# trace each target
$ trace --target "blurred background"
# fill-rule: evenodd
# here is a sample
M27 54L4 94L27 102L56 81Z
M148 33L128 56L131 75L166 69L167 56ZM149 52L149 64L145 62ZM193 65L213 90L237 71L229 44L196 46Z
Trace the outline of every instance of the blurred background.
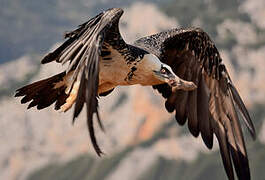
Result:
M164 108L164 99L150 87L137 86L116 88L112 94L100 99L100 112L106 128L106 134L97 130L98 141L105 154L102 158L97 157L91 146L83 112L73 127L71 123L72 111L65 113L54 112L53 107L40 111L34 109L26 110L26 105L20 105L19 100L13 98L15 89L30 82L48 77L64 67L55 63L40 66L41 57L62 42L64 32L72 30L77 26L105 9L112 7L122 7L125 11L120 24L121 32L126 42L132 42L137 38L171 28L180 27L199 26L209 33L219 49L233 80L249 110L257 131L257 140L253 143L247 131L245 135L253 180L265 180L265 174L265 44L265 0L163 0L149 0L143 1L119 0L0 0L0 7L0 179L17 180L45 180L49 179L62 180L163 180L196 180L211 179L222 180L226 178L216 141L212 152L203 145L201 138L194 138L190 135L186 126L180 127L173 118L173 114L168 114Z

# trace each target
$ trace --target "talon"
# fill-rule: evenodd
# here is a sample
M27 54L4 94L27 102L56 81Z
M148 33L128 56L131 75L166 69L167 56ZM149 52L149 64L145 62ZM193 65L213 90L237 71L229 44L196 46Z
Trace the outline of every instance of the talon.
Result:
M172 85L172 91L174 92L181 89L186 91L190 91L196 89L197 87L193 82L182 80L180 80L177 84L175 81L175 85Z

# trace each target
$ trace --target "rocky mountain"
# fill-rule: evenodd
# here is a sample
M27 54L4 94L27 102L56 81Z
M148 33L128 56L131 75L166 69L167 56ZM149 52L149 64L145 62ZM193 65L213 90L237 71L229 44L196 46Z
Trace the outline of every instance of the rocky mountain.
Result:
M100 10L111 5L124 6L125 12L121 20L121 32L127 42L131 42L136 38L174 27L195 25L204 28L216 43L233 79L249 109L258 133L258 139L253 143L246 132L247 146L252 174L254 180L262 180L265 175L264 169L265 151L265 94L264 90L265 70L263 65L265 61L265 28L262 20L265 8L262 0L258 1L246 0L242 2L234 1L228 1L206 0L196 1L176 0L160 2L156 1L156 5L149 3L132 3L128 1L80 1L76 3L58 0L32 3L31 1L19 2L4 1L4 7L12 7L13 11L0 11L3 15L0 21L6 22L10 18L20 15L22 26L28 26L25 19L32 18L30 23L35 22L46 26L29 28L31 41L14 30L16 36L10 39L9 43L20 47L32 49L19 52L14 48L15 55L5 56L10 58L20 56L20 58L0 65L0 179L29 180L54 179L59 180L81 179L98 180L117 180L121 179L136 180L152 179L157 180L173 180L226 179L216 142L213 151L209 151L203 144L200 138L193 138L189 133L187 128L178 126L172 114L167 113L164 107L164 99L150 87L133 86L116 88L112 94L100 99L100 112L106 129L106 133L101 132L98 127L96 133L99 143L105 154L102 158L97 157L91 146L87 131L84 111L73 126L71 122L72 112L62 113L55 112L52 107L39 111L35 109L26 110L26 106L20 105L19 100L12 97L15 89L27 83L47 77L64 68L57 64L39 65L39 61L45 52L58 46L61 35L66 30L71 30L75 26ZM57 13L47 17L47 10ZM5 31L7 37L12 35L12 31ZM4 33L0 30L0 38L5 37ZM19 21L14 22L14 27L18 27ZM22 13L15 9L25 8ZM5 50L6 54L12 53ZM20 37L16 43L16 37ZM46 35L39 36L42 33Z

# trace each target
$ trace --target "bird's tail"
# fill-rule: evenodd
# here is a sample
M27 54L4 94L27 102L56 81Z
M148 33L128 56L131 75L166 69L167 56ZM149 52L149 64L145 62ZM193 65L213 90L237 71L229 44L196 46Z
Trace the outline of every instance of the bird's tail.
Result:
M25 86L17 90L16 91L15 97L21 96L25 96L20 100L22 104L29 102L28 109L32 107L37 106L37 109L41 109L45 108L49 106L55 102L55 110L67 111L73 104L75 102L77 91L79 84L75 83L73 87L74 88L69 89L69 79L71 78L72 74L66 74L66 72L63 72L56 75L46 79L35 82L31 84Z

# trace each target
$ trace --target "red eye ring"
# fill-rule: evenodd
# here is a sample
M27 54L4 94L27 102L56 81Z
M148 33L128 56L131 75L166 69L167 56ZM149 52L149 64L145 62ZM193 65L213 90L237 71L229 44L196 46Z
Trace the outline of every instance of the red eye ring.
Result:
M165 69L161 69L161 73L164 73L162 74L166 73L166 70Z

